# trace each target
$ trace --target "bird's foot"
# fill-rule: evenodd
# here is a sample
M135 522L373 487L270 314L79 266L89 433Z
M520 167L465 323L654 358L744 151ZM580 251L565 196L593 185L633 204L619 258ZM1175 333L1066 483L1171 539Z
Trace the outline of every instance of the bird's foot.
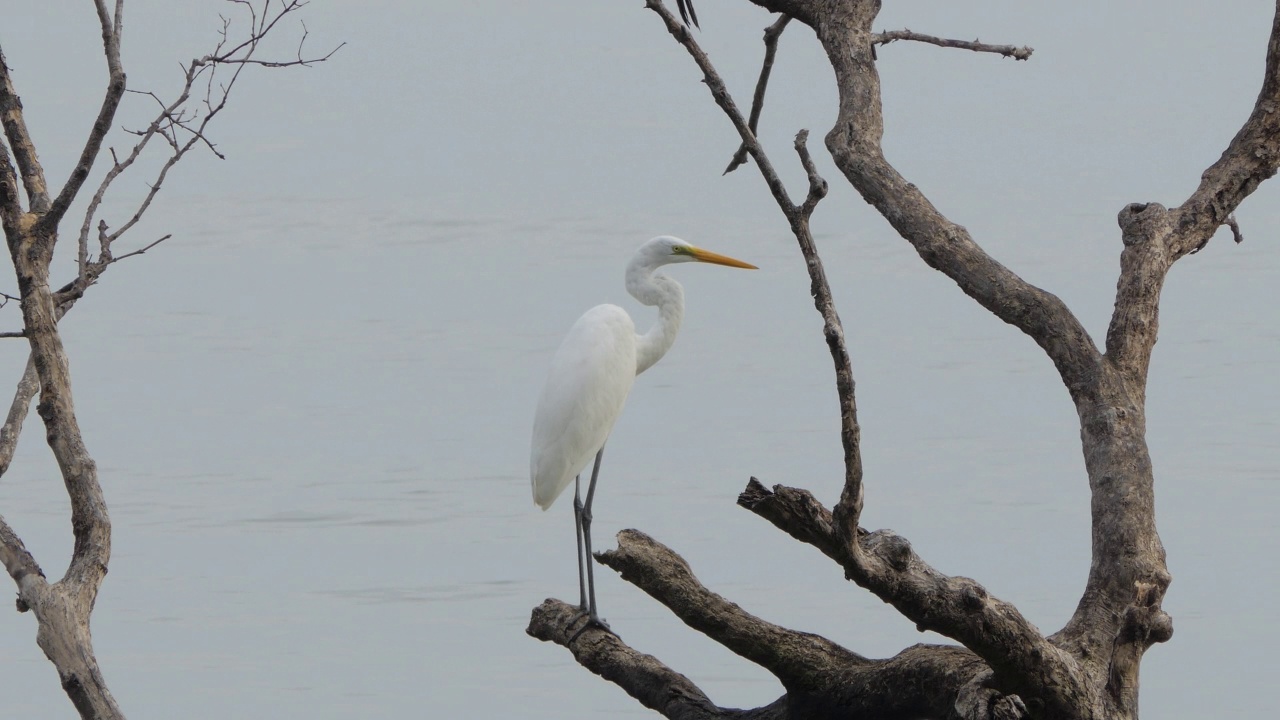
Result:
M584 632L589 628L595 627L611 634L615 634L607 623L595 613L584 608L580 608L582 614L579 618L585 621L574 633L569 639L567 643L572 643Z

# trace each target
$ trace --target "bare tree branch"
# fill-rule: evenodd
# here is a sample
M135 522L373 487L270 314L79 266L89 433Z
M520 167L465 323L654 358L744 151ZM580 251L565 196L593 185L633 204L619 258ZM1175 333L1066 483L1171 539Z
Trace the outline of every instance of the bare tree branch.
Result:
M776 55L779 38L791 19L788 15L784 15L764 30L765 53L761 70L754 93L748 124L753 135L757 133L759 119L762 112L767 87ZM745 163L748 156L747 148L744 143L738 149L723 173L727 175Z
M692 570L684 559L648 536L636 530L623 530L618 535L618 549L597 554L599 562L617 571L623 579L633 583L665 605L686 624L720 643L733 652L771 672L787 687L794 686L817 674L841 672L851 665L866 664L870 661L818 635L790 630L762 620L707 589L694 576Z
M86 180L101 149L103 141L111 128L115 114L126 87L126 78L120 58L120 39L122 24L123 0L117 0L113 17L106 7L105 0L94 0L101 26L103 45L109 73L109 81L101 108L86 141L78 161L66 183L38 222L41 227L35 234L48 238L50 242L56 242L56 228Z
M19 182L17 173L13 165L8 148L3 141L0 141L0 222L6 235L17 233L21 231L24 215L20 199Z
M27 192L30 211L34 213L44 212L49 206L49 198L43 169L40 164L23 116L21 101L14 87L3 51L0 51L0 123L8 140L25 188Z
M31 401L39 391L39 382L33 357L29 357L24 372L19 382L4 424L0 429L0 478L6 473L12 461L25 419L29 412ZM16 335L25 338L25 332Z
M0 516L0 561L19 588L17 607L21 613L30 609L27 598L45 589L47 585L43 571L4 517Z
M1013 605L992 596L977 582L968 578L947 576L928 565L915 552L908 541L890 530L860 531L855 550L840 535L836 518L805 490L777 485L770 492L753 477L737 503L766 519L796 539L811 544L843 566L847 577L892 605L922 631L930 629L960 642L1000 672L1007 673L1011 692L1041 699L1064 717L1070 717L1070 709L1094 702L1075 659L1046 639Z
M581 648L608 648L611 653L632 653L639 672L616 672L605 676L637 699L647 694L668 697L652 690L653 681L669 683L670 696L681 700L680 706L646 704L669 717L763 717L810 718L887 717L893 718L954 717L958 697L982 704L982 710L999 703L1022 704L1016 696L1008 697L982 683L991 673L981 659L966 649L952 646L916 645L887 660L866 659L819 636L782 628L754 617L700 584L682 557L635 529L619 532L618 550L599 554L599 560L663 604L693 628L776 674L788 692L780 701L749 711L708 710L702 692L649 656L637 654L612 633L593 627L581 632L582 614L576 607L550 599L532 613L529 634L570 648L581 665L604 675L600 657L584 653ZM993 716L976 710L961 717L986 718ZM903 687L919 688L917 693L901 693ZM710 715L682 714L710 711ZM649 664L664 669L656 673Z
M780 720L786 717L778 707L771 711L741 711L718 707L688 678L668 667L652 656L640 653L629 647L615 634L594 626L582 630L582 612L576 607L551 598L533 611L526 633L538 639L563 645L572 651L577 662L605 679L615 683L643 705L660 713L665 717L686 720L715 720L732 718L740 720Z
M921 42L941 47L962 49L978 52L993 53L1023 61L1028 60L1034 52L1032 48L1025 46L1019 47L1011 45L995 45L983 43L979 40L969 41L946 39L915 32L908 29L890 31L883 31L874 35L872 43L882 45L902 40Z
M1218 161L1206 170L1199 186L1183 205L1169 210L1157 203L1135 203L1124 207L1117 216L1124 244L1114 310L1107 334L1105 363L1098 402L1080 407L1082 437L1093 500L1093 559L1086 590L1073 616L1057 637L1079 653L1104 651L1113 659L1105 687L1116 703L1136 702L1137 661L1150 645L1170 638L1172 622L1159 606L1170 579L1155 524L1153 468L1145 439L1145 395L1152 352L1157 339L1160 294L1169 270L1178 259L1203 247L1222 225L1230 226L1233 211L1264 181L1275 174L1280 163L1280 5L1278 1L1268 44L1265 75L1253 110Z
M112 153L114 163L99 185L85 212L79 235L81 285L90 283L89 233L108 188L140 158L152 140L159 136L170 146L171 153L149 184L147 193L129 218L113 232L107 232L105 223L99 222L99 257L95 262L105 265L111 262L111 245L141 219L162 187L170 170L196 145L203 145L221 159L226 159L207 135L208 126L225 107L242 69L248 65L276 68L306 66L326 61L346 44L340 44L321 57L304 57L302 53L307 34L305 27L293 60L260 60L256 57L266 36L282 19L307 5L299 0L282 3L274 12L269 1L263 4L261 14L253 4L244 0L235 0L248 14L249 36L233 44L230 38L231 20L224 17L219 41L213 52L191 61L183 70L183 84L176 99L166 104L151 92L140 93L151 97L159 106L159 113L145 129L132 131L139 139L122 161ZM205 87L199 110L188 107L196 84L203 80ZM218 83L218 70L223 66L232 66L231 76L224 83Z
M1204 246L1223 224L1231 227L1237 242L1241 241L1238 224L1232 226L1232 213L1262 182L1275 175L1280 165L1280 2L1277 3L1267 50L1263 81L1254 108L1217 162L1204 171L1200 185L1182 205L1169 211L1155 203L1130 205L1121 211L1120 219L1125 245L1115 307L1107 337L1107 357L1132 378L1145 378L1158 329L1158 305L1165 275L1176 260Z
M756 163L779 208L787 218L806 262L816 308L823 318L823 330L834 365L841 413L841 437L845 455L845 485L839 510L846 538L852 543L862 505L862 463L860 451L860 430L858 426L854 382L843 329L809 225L809 220L817 204L827 193L827 183L818 174L806 148L807 130L797 135L795 147L809 180L807 199L800 205L794 204L755 135L732 99L723 80L686 27L677 22L660 0L649 0L645 5L661 17L669 32L687 50L704 74L704 79L715 101L723 110L739 133L743 144Z

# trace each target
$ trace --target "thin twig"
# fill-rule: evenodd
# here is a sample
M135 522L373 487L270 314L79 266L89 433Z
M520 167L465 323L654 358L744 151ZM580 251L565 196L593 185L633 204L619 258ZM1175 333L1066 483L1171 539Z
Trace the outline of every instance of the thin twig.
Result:
M968 41L940 38L904 29L892 31L883 31L873 36L873 44L882 45L901 40L921 42L947 48L963 49L978 52L992 53L1024 61L1029 59L1034 52L1033 48L1026 46L1019 47L1011 45L995 45L983 43L978 40Z
M753 134L757 133L758 123L762 110L767 86L776 55L779 37L792 18L784 14L764 31L765 53L760 74L756 86L749 118L749 126ZM744 164L749 154L745 144L740 146L723 173L726 175Z
M842 536L857 550L854 535L862 506L862 466L854 381L843 329L828 281L809 226L810 217L818 202L827 193L827 184L818 174L805 145L807 132L797 134L795 147L808 176L809 184L806 200L800 205L792 203L783 184L754 133L730 96L722 79L687 28L679 23L659 0L647 0L646 5L663 19L669 32L687 50L704 74L704 80L715 100L738 131L744 145L755 162L781 210L787 218L806 262L811 280L811 293L824 324L823 331L833 362L841 414L841 439L845 454L845 485L837 511L842 527Z
M68 294L77 296L93 283L104 268L113 262L111 245L140 221L163 186L170 170L196 145L202 145L220 159L226 159L208 135L209 125L225 107L242 70L249 65L277 68L309 65L330 59L345 43L340 44L321 57L304 57L303 52L308 33L305 26L292 60L259 60L257 55L267 34L284 18L308 4L299 0L284 2L276 9L269 0L259 8L247 0L232 0L243 7L248 16L248 38L231 41L232 19L223 17L220 37L213 51L182 66L182 86L177 98L167 104L151 91L128 91L150 97L159 107L158 115L144 128L126 131L140 139L122 160L112 152L113 163L91 199L81 225L78 286ZM148 191L125 222L110 233L104 221L98 221L98 259L90 258L88 248L90 229L108 190L116 180L138 160L157 136L169 146L171 153L148 184ZM191 105L197 83L202 81L206 90L197 107ZM220 82L219 67L232 66L230 77ZM122 257L140 254L158 242Z
M142 248L133 251L120 256L112 257L110 261L112 263L117 262L135 256L144 254L149 250L172 237L172 234L167 234Z

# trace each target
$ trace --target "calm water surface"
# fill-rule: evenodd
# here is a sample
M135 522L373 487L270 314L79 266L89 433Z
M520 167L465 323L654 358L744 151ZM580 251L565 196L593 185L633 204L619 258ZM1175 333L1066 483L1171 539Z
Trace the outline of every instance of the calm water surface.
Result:
M526 455L533 403L552 351L579 312L600 301L621 302L651 321L622 291L622 267L640 241L672 229L629 218L471 219L425 213L410 203L211 201L179 202L155 217L155 227L186 230L158 252L118 265L64 323L86 439L98 458L115 526L113 563L93 620L97 650L112 690L133 718L521 717L649 716L622 692L576 666L567 652L524 635L530 610L547 596L576 597L570 506L563 500L544 514L529 501ZM640 380L611 442L596 508L599 546L624 526L644 529L682 553L707 585L769 620L825 635L869 655L886 656L925 638L883 604L842 580L837 567L733 504L748 477L809 487L829 503L838 494L841 472L831 372L798 255L778 228L682 220L690 239L761 265L755 274L702 266L677 268L690 304L684 331L669 357ZM879 232L821 238L856 360L868 479L866 524L907 534L924 557L946 572L973 576L1050 631L1069 617L1088 568L1088 498L1073 411L1047 360L1029 340L984 313L895 241ZM1270 289L1280 272L1280 253L1261 241L1233 248L1220 241L1176 271L1170 280L1150 391L1150 436L1158 472L1160 521L1175 581L1167 600L1178 634L1147 657L1143 705L1149 717L1261 716L1270 705L1259 693L1277 670L1264 649L1280 639L1270 618L1276 579L1255 574L1276 548L1277 386L1272 378L1280 347ZM755 706L782 692L770 676L690 631L642 594L604 569L597 575L603 613L624 639L689 675L723 705ZM4 512L51 575L61 574L70 545L65 496L34 423L0 491ZM999 240L992 250L1027 277L1058 290L1099 335L1108 312L1118 243L1093 258L1059 248L1054 257ZM0 614L0 670L21 693L0 693L0 717L72 717L54 672L35 646L31 617ZM6 352L0 376L17 380L21 356Z

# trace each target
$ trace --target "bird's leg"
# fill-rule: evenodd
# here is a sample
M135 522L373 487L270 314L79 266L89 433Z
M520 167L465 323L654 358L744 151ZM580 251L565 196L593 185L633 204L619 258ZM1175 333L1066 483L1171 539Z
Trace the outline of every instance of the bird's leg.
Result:
M581 522L583 534L585 539L587 579L587 583L589 598L589 607L588 612L591 622L607 629L606 624L599 618L595 595L593 571L593 557L591 547L590 529L592 520L592 504L603 453L603 446L596 455L585 504L581 512Z
M577 543L577 558L579 575L580 595L580 608L584 614L589 612L588 601L584 576L583 543L583 505L580 496L580 476L575 476L574 516L575 520L575 528Z

